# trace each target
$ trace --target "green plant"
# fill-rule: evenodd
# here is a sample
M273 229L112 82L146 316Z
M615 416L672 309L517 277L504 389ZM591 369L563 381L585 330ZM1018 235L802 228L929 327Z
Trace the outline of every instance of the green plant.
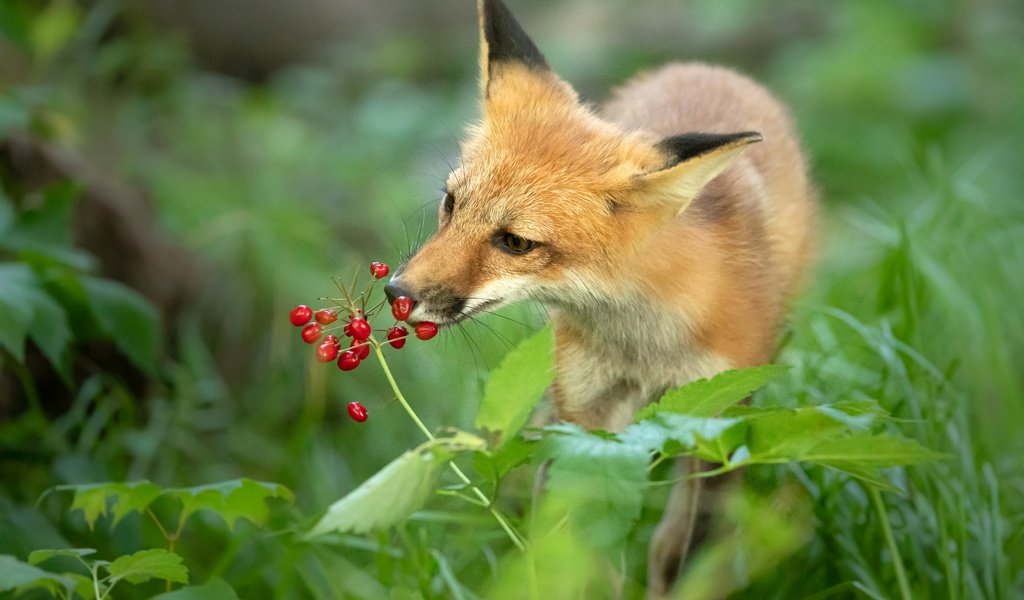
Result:
M268 500L280 499L291 503L293 494L281 485L243 479L187 488L163 488L147 481L124 483L106 483L55 487L54 492L74 492L70 511L80 511L91 531L100 517L109 517L111 530L130 514L139 513L148 517L167 543L167 549L152 548L121 556L109 561L91 558L97 551L91 548L51 549L35 550L29 555L27 565L10 556L0 557L0 592L13 589L21 592L41 588L60 598L80 597L92 600L103 600L110 596L115 585L122 581L137 585L155 579L164 580L169 593L173 583L188 584L188 571L181 556L175 553L175 547L188 521L199 511L209 511L221 517L231 529L237 520L244 519L259 525L265 522L269 513ZM58 574L36 568L39 564L57 557L72 557L88 572L66 571ZM174 525L165 524L157 515L153 506L163 500L179 505Z

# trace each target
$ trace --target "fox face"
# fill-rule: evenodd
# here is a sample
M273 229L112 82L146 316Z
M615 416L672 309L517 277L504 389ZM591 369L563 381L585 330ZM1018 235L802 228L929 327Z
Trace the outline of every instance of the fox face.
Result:
M445 195L438 209L438 231L402 269L393 282L417 300L414 318L447 323L527 297L558 304L579 296L592 286L590 273L603 264L601 257L627 243L626 229L636 227L646 214L622 209L634 186L633 176L661 159L652 149L627 139L580 106L569 88L545 72L537 73L522 67L519 72L503 74L504 82L492 82L486 119L474 129L463 147L463 163L448 177ZM516 95L507 94L506 85L516 85ZM533 107L517 100L521 98L534 98Z
M673 220L693 199L706 181L718 173L745 145L760 138L756 134L710 135L661 140L644 131L629 132L601 119L581 103L571 87L548 70L538 52L519 59L485 57L482 122L471 128L462 150L462 164L448 176L445 194L438 207L438 231L394 276L386 291L393 298L403 294L415 300L411 321L429 320L446 325L527 297L568 310L585 305L589 309L628 295L630 258L645 251L645 241L664 224ZM493 49L497 42L484 39L484 47Z

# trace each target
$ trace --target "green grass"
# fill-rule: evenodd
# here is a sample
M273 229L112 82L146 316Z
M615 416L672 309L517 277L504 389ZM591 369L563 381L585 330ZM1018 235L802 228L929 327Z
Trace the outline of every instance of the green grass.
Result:
M75 384L73 404L56 412L24 411L0 426L0 551L23 558L34 548L85 545L111 557L163 543L145 521L131 517L111 533L91 533L58 495L34 502L48 486L89 481L150 479L168 487L244 477L281 482L296 492L296 507L275 512L265 530L243 524L231 534L214 518L190 522L179 547L196 581L222 576L245 597L380 597L397 587L408 597L479 597L508 583L519 567L501 559L511 546L488 516L447 499L433 500L405 524L380 535L342 536L313 547L296 540L325 508L420 440L420 434L390 398L384 375L367 368L342 377L311 362L283 317L290 306L331 291L329 279L377 257L395 262L432 225L437 191L457 150L458 131L475 114L474 31L447 52L425 62L423 40L342 46L324 65L291 68L259 87L214 77L191 66L174 44L158 36L99 43L48 68L41 60L0 80L30 107L35 131L74 148L150 193L166 231L201 260L210 278L174 333L176 345L163 359L162 377L142 393L102 370ZM816 272L793 310L779 362L792 366L790 376L759 393L754 404L797 406L869 398L896 417L890 427L947 456L944 460L887 474L904 493L876 493L842 474L810 466L749 468L746 487L802 507L806 544L771 546L773 566L749 582L710 559L702 565L738 597L1012 598L1024 594L1024 421L1024 158L1024 14L1009 1L969 10L945 1L922 7L909 3L697 3L637 17L647 24L665 20L677 34L626 37L602 31L557 34L562 13L540 2L523 8L522 19L562 73L593 98L637 69L685 54L728 63L756 75L791 105L809 152L822 195L822 255ZM487 373L513 344L544 324L543 310L523 305L479 324L441 336L430 348L410 345L391 362L397 380L428 425L471 427ZM660 490L653 490L622 561L628 573L641 574L644 542L656 520ZM525 473L503 485L501 507L518 516L528 506L530 479ZM361 400L371 409L372 427L356 427L344 415L344 404ZM554 564L570 564L577 549L572 539L542 548ZM600 9L610 23L637 9L625 3ZM387 65L424 65L420 78ZM762 30L767 50L743 45ZM734 514L748 516L763 506L739 503ZM789 32L784 19L809 26Z

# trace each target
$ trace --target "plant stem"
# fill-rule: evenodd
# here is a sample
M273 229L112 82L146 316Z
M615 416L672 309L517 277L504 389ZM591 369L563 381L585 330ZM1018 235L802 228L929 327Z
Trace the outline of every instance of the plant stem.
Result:
M165 539L172 548L173 550L173 545L172 541L171 536L166 530L153 511L147 506L146 511L158 528Z
M97 600L102 600L106 594L102 596L100 595L99 580L98 574L99 564L93 564L90 568L93 580L94 593Z
M481 500L518 549L522 552L526 552L526 546L524 541L521 537L512 527L504 515L492 504L490 500L469 478L458 465L449 460L447 465L463 483L469 486L470 490ZM402 393L391 371L382 351L382 345L372 338L374 343L374 351L389 383L397 399L403 408L428 440L433 441L435 437L418 416Z
M902 600L911 600L912 596L906 574L898 548L896 544L886 512L885 506L878 488L869 485L869 491L882 525L884 537L891 554L900 590Z

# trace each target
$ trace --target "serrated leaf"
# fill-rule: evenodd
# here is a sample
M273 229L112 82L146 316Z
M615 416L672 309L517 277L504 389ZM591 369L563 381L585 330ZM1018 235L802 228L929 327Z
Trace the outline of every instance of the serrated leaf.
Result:
M0 555L0 592L21 588L42 582L53 582L65 588L73 588L76 583L70 578L47 572L37 567L20 561L12 555Z
M900 466L907 466L940 459L942 455L926 448L916 441L908 438L883 433L875 435L865 434L857 434L824 441L810 449L802 456L800 460L816 462L842 470L866 470Z
M570 505L569 515L577 530L598 547L610 550L623 540L640 514L644 489L647 483L647 468L650 457L649 450L641 445L623 442L614 437L605 437L587 432L575 425L561 424L544 429L550 434L544 439L545 455L553 459L548 471L548 493Z
M555 374L552 355L553 345L552 328L548 327L523 341L503 359L500 365L490 373L476 418L477 429L499 432L503 439L509 439L521 429L544 392L553 382Z
M265 523L269 515L268 499L278 498L291 503L294 499L294 494L286 487L276 483L262 482L244 478L199 486L164 490L164 495L178 499L183 505L181 519L186 519L197 511L205 509L210 510L221 516L232 530L237 520L243 518L257 525Z
M75 492L72 503L71 511L77 510L81 510L84 518L90 530L92 530L97 519L102 515L107 514L107 498L108 492L107 485L113 486L119 484L96 484L98 485L75 486Z
M432 443L428 443L404 453L354 490L330 506L325 514L306 536L311 537L331 532L345 532L364 533L389 527L402 521L422 506L430 495L438 475L439 468L452 454Z
M766 365L752 368L725 371L709 379L701 379L668 391L658 401L647 406L637 412L634 420L638 422L652 417L659 412L668 412L707 417L716 416L727 408L747 398L752 392L781 377L787 372L788 368L780 365Z
M112 512L112 520L111 527L115 527L122 519L132 512L145 512L149 506L161 493L161 488L155 484L147 481L124 483L120 491L111 508Z
M214 578L205 584L197 586L190 586L155 596L152 600L236 600L238 597L234 589L220 578Z
M74 491L71 510L81 510L88 526L92 530L97 519L110 511L113 516L111 527L115 526L126 516L134 511L143 512L161 492L161 488L147 481L137 482L112 482L93 484L61 486L56 489Z
M631 425L618 437L625 443L638 445L654 452L658 452L668 456L674 456L682 454L693 455L714 462L725 462L732 452L746 443L747 426L744 421L738 418L706 417L696 417L683 414L660 413L652 418Z
M750 425L748 445L752 460L797 459L810 449L828 440L846 435L852 430L865 430L883 413L880 408L873 411L867 402L842 402L830 405L802 407L797 409L781 408L761 408L736 406L725 413L732 417L742 418Z
M107 569L112 578L112 583L122 579L134 584L142 583L151 579L167 580L176 583L188 583L188 570L183 564L183 559L178 555L163 549L149 549L125 556L121 556L108 565Z
M150 302L137 292L117 282L87 276L81 278L81 284L84 289L94 316L105 334L109 336L121 353L143 371L151 375L155 375L160 334L158 314Z
M80 557L94 554L97 550L89 548L70 548L68 549L46 549L36 550L30 553L28 557L28 563L32 565L36 565L51 558L58 556L67 556Z

